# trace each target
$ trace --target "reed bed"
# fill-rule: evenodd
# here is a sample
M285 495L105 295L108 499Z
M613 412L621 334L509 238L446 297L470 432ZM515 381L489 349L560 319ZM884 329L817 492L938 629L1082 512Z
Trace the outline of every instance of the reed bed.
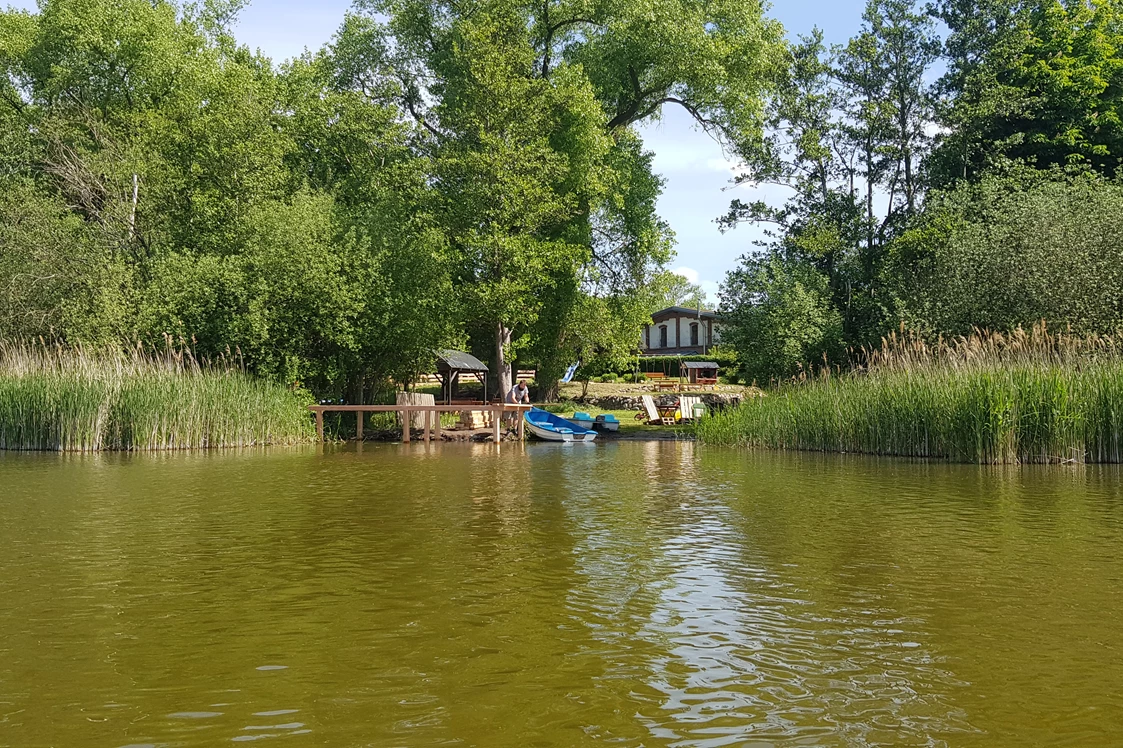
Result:
M237 447L268 444L291 444L314 439L314 429L307 409L308 397L250 375L229 358L212 363L198 361L187 349L168 347L160 350L99 348L72 348L29 343L0 343L0 449L90 452L104 450L156 450Z
M907 333L887 337L879 349L857 352L855 368L845 373L827 371L779 386L765 396L701 421L696 432L703 442L785 449L864 453L984 463L1122 462L1123 456L1123 358L1113 338L1053 334L1040 326L1003 336L980 331L966 337L929 344Z

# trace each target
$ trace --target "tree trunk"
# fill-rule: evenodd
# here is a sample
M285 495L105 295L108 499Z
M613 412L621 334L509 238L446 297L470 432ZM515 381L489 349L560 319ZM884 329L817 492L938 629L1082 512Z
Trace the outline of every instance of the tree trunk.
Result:
M866 227L867 239L867 252L872 252L873 242L873 216L874 212L873 207L873 200L874 186L872 173L873 167L872 163L873 147L872 142L867 140L865 156L866 162L866 203L867 223Z
M512 369L506 358L506 347L510 345L512 336L511 330L501 322L496 325L496 353L494 365L497 379L498 395L501 401L505 399L513 385L511 379Z
M362 374L352 374L348 380L346 391L346 399L349 404L361 405L364 404L364 378Z
M913 182L912 163L911 152L906 150L904 161L905 179L906 201L908 213L911 217L915 211L915 191Z
M132 200L128 223L130 240L136 239L136 217L139 193L138 175L135 172L132 176Z

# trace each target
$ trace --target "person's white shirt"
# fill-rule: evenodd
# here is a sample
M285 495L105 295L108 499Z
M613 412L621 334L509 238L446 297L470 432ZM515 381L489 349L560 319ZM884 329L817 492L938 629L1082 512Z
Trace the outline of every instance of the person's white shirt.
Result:
M518 383L512 387L507 396L507 402L517 404L525 401L529 401L529 389L522 383Z

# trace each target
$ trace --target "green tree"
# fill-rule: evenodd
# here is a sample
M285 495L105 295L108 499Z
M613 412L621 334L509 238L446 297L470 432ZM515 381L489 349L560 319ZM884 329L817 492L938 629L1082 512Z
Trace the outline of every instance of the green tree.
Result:
M981 4L947 0L936 5L935 12L951 30L944 45L949 68L939 83L942 99L939 118L946 129L930 165L931 182L938 187L960 179L975 179L1004 160L1020 160L1044 169L1056 165L1081 164L1108 175L1123 165L1123 8L1112 0L1081 2L993 0Z
M722 306L726 311L721 343L737 351L743 380L762 383L797 375L811 363L838 358L844 348L842 317L832 303L827 277L806 265L786 263L776 256L745 259L741 267L729 274L722 288Z
M657 9L629 2L593 7L495 0L451 6L429 0L403 0L362 5L367 10L388 15L388 35L369 32L372 24L350 23L351 39L336 46L350 50L348 70L371 89L395 91L401 106L412 114L426 135L424 147L433 159L439 204L432 212L445 230L458 265L456 285L464 291L464 308L493 328L500 387L509 386L508 361L517 345L529 345L544 303L538 288L553 278L576 277L584 293L607 298L643 283L638 272L666 258L665 230L653 216L627 209L635 182L649 186L649 159L638 158L629 125L657 115L665 104L683 105L700 124L732 142L749 142L760 133L759 103L779 48L779 27L764 20L757 6L725 2L679 3ZM566 291L551 298L570 305L581 296ZM579 318L554 309L550 320Z
M989 174L976 183L964 183L951 190L933 193L923 217L891 244L886 270L888 285L898 303L897 315L912 328L934 334L966 334L979 327L1002 331L1046 321L1053 327L1071 327L1080 332L1103 333L1120 331L1123 322L1123 184L1090 174L1036 173L1023 167L1006 174Z
M240 3L211 2L185 9L163 2L48 0L36 14L9 11L0 18L0 59L5 69L2 114L6 123L0 212L9 219L0 242L2 281L13 290L4 313L5 331L14 335L50 334L70 341L181 338L206 357L237 348L250 368L271 377L306 380L324 392L361 398L389 378L407 382L430 364L433 350L459 337L445 241L425 213L428 175L399 108L344 85L332 49L291 62L281 71L234 42L227 30Z
M700 285L692 283L685 277L676 273L664 271L660 273L652 279L652 301L649 305L649 314L671 306L682 306L696 308L706 308L706 293Z
M793 195L783 206L735 200L720 222L726 230L744 221L767 225L767 242L726 279L722 308L734 329L722 338L736 348L755 376L791 374L793 352L802 351L810 360L834 362L847 346L868 344L879 339L890 303L882 287L885 245L920 208L920 163L927 150L931 109L925 76L937 53L932 23L908 0L869 0L859 35L828 54L818 30L792 47L787 72L769 106L769 134L760 149L749 152L741 184L774 183L790 188ZM788 315L804 323L764 324L786 309L820 311ZM748 279L768 290L766 296L744 291ZM763 350L779 357L771 372L760 357ZM763 335L781 335L789 343L778 348ZM790 308L779 298L786 293L795 294ZM752 309L767 297L770 311ZM829 306L830 314L822 313L821 302ZM834 335L836 319L842 336Z

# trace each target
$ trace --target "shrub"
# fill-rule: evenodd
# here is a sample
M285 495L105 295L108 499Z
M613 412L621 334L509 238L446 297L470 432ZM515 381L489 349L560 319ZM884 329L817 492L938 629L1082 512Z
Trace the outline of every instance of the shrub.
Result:
M250 375L233 365L203 366L186 351L166 351L156 354L110 349L66 349L41 346L0 344L0 448L56 451L145 450L218 447L301 442L314 436L307 395Z
M1123 262L1123 183L1090 176L1068 178L1049 172L1030 179L990 175L981 182L931 194L923 216L889 246L886 276L891 294L896 297L901 318L913 328L947 334L968 334L975 328L1008 330L1045 320L1057 330L1070 325L1081 332L1113 332L1123 327L1123 284L1119 275Z
M891 340L881 350L867 357L867 370L861 375L825 376L788 386L706 419L698 425L698 437L705 442L806 450L848 452L945 459L950 461L984 463L1123 462L1123 357L1110 339L1079 339L1048 335L1041 327L1030 334L1021 333L1011 336L975 335L947 347L929 348L915 339Z
M548 412L556 414L571 413L579 409L578 404L571 400L564 400L559 402L543 404L541 407Z

